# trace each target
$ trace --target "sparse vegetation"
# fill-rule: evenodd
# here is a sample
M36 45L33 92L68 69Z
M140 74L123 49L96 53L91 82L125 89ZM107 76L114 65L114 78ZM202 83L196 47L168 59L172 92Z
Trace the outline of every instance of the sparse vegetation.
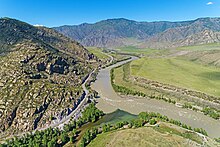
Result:
M220 115L218 111L212 108L206 107L204 108L203 108L202 112L206 115L208 115L213 118L215 119L219 119Z
M27 131L31 131L37 128L45 127L45 125L49 125L54 119L59 119L69 114L81 100L84 94L83 90L81 86L83 79L97 66L97 62L95 56L87 51L83 46L51 29L44 27L35 27L26 23L13 19L6 18L8 19L1 18L0 21L0 65L1 63L0 72L0 138L3 139L8 135L20 133Z

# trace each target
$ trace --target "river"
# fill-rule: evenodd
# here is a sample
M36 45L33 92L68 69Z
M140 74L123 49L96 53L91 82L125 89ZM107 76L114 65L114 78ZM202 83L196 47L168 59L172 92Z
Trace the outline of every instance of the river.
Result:
M214 120L214 119L204 115L204 114L190 110L181 108L169 103L159 100L144 98L138 98L130 96L128 96L125 98L118 95L113 89L111 84L110 75L110 70L114 67L116 67L138 58L132 57L132 59L125 61L123 61L108 67L104 69L101 69L97 77L97 80L91 85L92 89L96 90L99 94L100 98L97 98L97 108L104 111L105 113L109 113L115 111L116 109L120 109L128 112L133 114L137 114L144 111L158 112L159 113L167 116L170 118L181 121L182 122L193 127L194 128L201 128L205 129L210 137L216 138L220 137L220 121L218 120Z

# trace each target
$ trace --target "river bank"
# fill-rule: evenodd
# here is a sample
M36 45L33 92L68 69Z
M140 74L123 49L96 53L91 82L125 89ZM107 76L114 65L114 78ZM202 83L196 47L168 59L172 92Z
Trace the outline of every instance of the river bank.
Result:
M97 98L97 107L102 110L106 113L109 113L115 111L116 109L120 109L128 112L133 114L137 114L143 111L149 111L161 113L161 114L166 115L170 118L177 120L179 120L184 123L193 127L197 127L205 129L208 133L210 137L216 138L220 137L220 122L202 114L202 113L197 112L190 110L180 108L176 106L159 100L144 98L134 97L130 96L122 97L117 94L113 89L111 84L110 73L111 69L115 67L119 66L133 60L137 59L136 57L132 57L132 59L117 63L104 69L101 69L97 77L97 80L91 85L92 89L93 89L99 93L100 98Z

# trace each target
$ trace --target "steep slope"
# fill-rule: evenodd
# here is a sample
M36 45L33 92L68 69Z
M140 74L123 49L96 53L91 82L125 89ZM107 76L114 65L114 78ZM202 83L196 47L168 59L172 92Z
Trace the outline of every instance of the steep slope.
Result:
M193 45L204 44L208 43L219 42L219 40L218 39L214 39L217 33L216 32L220 31L220 18L200 18L196 20L191 24L187 26L178 27L169 29L161 33L155 35L146 40L143 44L141 45L146 47L161 48L175 47ZM189 42L187 44L187 40L189 41L189 38L191 40L189 44ZM207 37L209 36L214 36L212 37Z
M81 87L81 83L88 73L92 71L96 64L94 55L89 53L82 45L62 35L51 29L40 27L35 27L23 22L17 20L6 18L2 18L0 21L0 65L0 128L1 136L21 131L27 131L48 125L52 120L61 118L69 113L77 104L83 96L83 91ZM93 64L89 63L93 60Z
M173 45L175 46L190 46L196 44L196 45L203 44L215 43L220 42L220 32L216 32L209 30L205 30L203 31L198 33L187 37L185 39L181 40L178 42L176 42L178 43Z
M129 44L126 39L131 38L131 39L144 40L150 37L151 36L164 31L169 28L171 28L183 26L187 25L191 23L190 21L182 22L138 22L121 18L119 19L110 19L98 22L94 24L82 24L78 26L64 26L53 28L56 30L71 38L72 38L82 43L83 45L88 46L110 47L113 46L122 46L125 44Z
M201 18L194 20L190 21L174 22L163 22L165 21L157 22L138 22L130 20L124 19L111 19L98 22L94 24L84 24L77 26L64 26L53 28L71 38L75 39L80 42L84 45L88 46L111 47L129 45L136 45L142 47L161 48L174 47L181 46L176 43L183 40L184 40L188 37L201 32L208 30L216 32L220 31L220 18ZM201 44L204 42L200 41L199 44Z

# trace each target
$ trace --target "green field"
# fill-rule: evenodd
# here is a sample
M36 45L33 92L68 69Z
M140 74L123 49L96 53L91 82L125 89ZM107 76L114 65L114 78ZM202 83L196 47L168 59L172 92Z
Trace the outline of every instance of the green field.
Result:
M181 47L177 48L177 50L182 50L197 51L212 50L220 50L220 43L209 43L211 44L197 45L193 46L189 46Z
M105 60L109 58L110 57L105 54L106 53L101 52L103 51L103 49L95 47L87 47L88 51L91 53L92 53L100 59L103 60Z
M161 49L143 48L139 48L134 46L130 46L122 47L115 49L119 52L126 53L130 53L136 55L144 55L149 57L162 56L167 56L178 53L178 52L183 51L187 51L195 53L200 52L207 51L211 51L210 54L213 51L220 51L220 43L213 43L209 44L199 45L192 46L188 46L176 48Z
M128 46L124 47L118 48L115 50L121 53L127 53L137 55L152 56L156 56L165 54L169 53L169 50L159 49L143 48L139 48L132 46Z
M153 80L163 83L165 83L198 91L204 92L211 95L220 96L220 69L215 67L210 66L206 66L192 62L174 58L156 58L154 59L142 58L140 59L132 62L131 65L131 75L135 76L142 77Z
M151 91L150 90L143 87L137 85L133 83L129 80L130 70L129 71L130 67L130 64L126 64L122 66L114 69L114 75L117 75L115 76L114 77L114 83L117 85L121 86L137 91L143 92L147 94L149 94L153 92Z
M88 147L92 147L115 146L119 147L123 146L130 147L140 146L138 147L149 146L147 147L156 146L162 146L167 147L174 146L172 147L181 146L188 146L190 145L186 143L189 143L188 139L190 140L191 144L195 145L197 141L197 143L201 144L202 143L202 139L197 135L194 133L190 133L178 127L169 124L161 124L160 127L143 127L135 129L124 129L126 130L113 131L108 133L104 133L97 136L88 146Z

